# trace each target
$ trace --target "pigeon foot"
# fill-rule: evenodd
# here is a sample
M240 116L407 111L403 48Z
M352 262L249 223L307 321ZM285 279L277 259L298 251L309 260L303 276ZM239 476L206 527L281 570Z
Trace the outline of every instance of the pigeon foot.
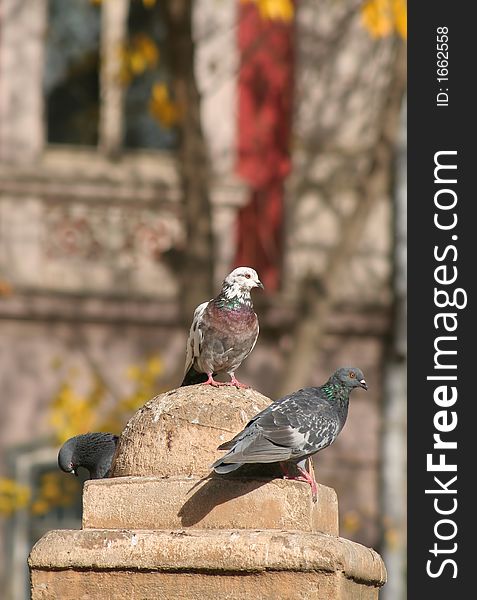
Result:
M312 493L312 499L313 503L316 503L317 499L317 487L316 480L310 474L307 470L297 466L297 467L303 478L310 485Z
M289 474L288 470L285 464L280 463L280 467L283 473L283 479L288 480L292 480L305 482L309 484L311 488L312 496L312 500L315 504L317 500L317 485L315 480L306 470L298 466L297 467L301 475L294 476Z
M233 386L234 386L238 389L250 389L250 386L246 384L244 384L238 381L234 375L232 375L230 382L227 382L226 385Z
M210 385L214 387L220 387L229 384L222 382L218 382L214 380L212 374L208 374L208 378L207 381L204 382L200 385Z

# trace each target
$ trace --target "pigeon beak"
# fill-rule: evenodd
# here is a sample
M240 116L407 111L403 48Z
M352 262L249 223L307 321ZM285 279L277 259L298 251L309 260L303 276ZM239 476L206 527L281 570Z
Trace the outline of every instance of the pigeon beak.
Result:
M360 385L363 389L368 390L368 387L366 381L363 379L359 381Z
M264 287L263 283L259 280L255 283L257 283L257 287L261 287L259 288L264 289Z
M79 476L76 468L73 468L71 472L77 477Z

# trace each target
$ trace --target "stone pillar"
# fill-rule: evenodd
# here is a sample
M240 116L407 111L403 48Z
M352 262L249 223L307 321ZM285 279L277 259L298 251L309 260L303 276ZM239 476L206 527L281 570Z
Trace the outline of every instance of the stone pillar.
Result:
M318 503L312 504L309 484L281 479L275 465L245 468L226 476L210 475L209 465L222 454L215 449L240 430L251 417L271 402L256 391L193 386L167 392L151 400L133 416L122 433L109 479L85 482L83 498L83 522L81 530L61 530L48 532L33 548L29 560L32 584L32 600L185 599L216 600L220 599L319 600L375 600L386 577L383 561L376 552L338 536L338 507L336 493L330 488L318 485Z

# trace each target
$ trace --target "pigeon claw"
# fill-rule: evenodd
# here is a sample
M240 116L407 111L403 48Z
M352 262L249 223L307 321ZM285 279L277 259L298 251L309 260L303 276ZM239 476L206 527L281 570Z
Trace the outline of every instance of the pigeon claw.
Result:
M244 384L238 381L234 375L232 375L230 382L229 382L226 384L230 386L234 386L238 389L250 389L250 386L246 384Z
M214 387L218 387L223 386L228 384L222 382L218 382L214 380L212 374L208 374L208 378L207 381L203 382L202 385L210 385Z
M314 478L307 470L297 466L297 467L303 478L302 480L306 481L310 486L311 488L312 495L312 499L313 503L316 503L317 499L317 486L316 481Z
M304 469L298 466L297 467L300 473L301 474L297 476L289 475L286 467L283 463L279 463L283 473L283 479L290 480L300 481L305 482L309 484L311 488L312 498L313 503L317 503L317 484L314 478L309 472Z

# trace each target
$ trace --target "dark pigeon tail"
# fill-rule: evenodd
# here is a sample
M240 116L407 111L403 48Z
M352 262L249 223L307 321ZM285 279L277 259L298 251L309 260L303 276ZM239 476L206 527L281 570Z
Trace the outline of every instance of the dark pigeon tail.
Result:
M228 441L220 445L217 449L220 450L229 450L235 445L236 439L236 438L233 439Z
M236 470L242 466L242 463L231 463L229 464L223 463L219 460L210 467L213 468L216 473L221 474L225 474L233 471Z
M195 370L193 366L191 367L184 377L184 378L181 384L181 387L185 386L198 384L203 383L207 381L208 377L206 373L200 373Z

